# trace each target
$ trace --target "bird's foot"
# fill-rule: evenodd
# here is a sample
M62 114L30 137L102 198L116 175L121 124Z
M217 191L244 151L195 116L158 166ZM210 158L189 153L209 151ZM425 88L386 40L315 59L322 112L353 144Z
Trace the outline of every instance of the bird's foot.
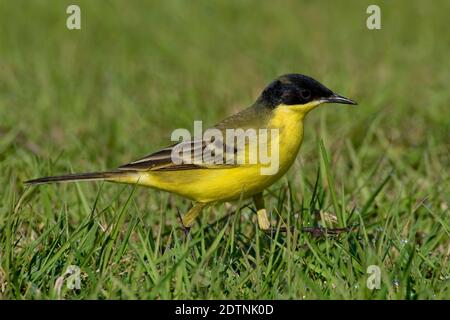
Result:
M324 228L319 226L317 227L304 227L302 228L302 232L308 233L315 237L319 237L330 236L338 235L342 233L349 232L353 230L353 227L335 228Z
M308 233L315 237L319 237L339 235L339 234L347 232L351 232L354 228L353 227L337 228L324 228L319 226L317 227L303 227L300 232ZM278 228L276 227L271 227L263 231L268 234L272 234L270 235L276 234L277 231L285 233L289 231L293 232L296 229L292 226L290 227L284 226L282 226Z

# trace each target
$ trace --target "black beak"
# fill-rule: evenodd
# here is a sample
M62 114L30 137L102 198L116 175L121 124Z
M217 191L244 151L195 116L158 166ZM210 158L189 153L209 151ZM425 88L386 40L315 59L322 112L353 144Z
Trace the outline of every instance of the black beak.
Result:
M354 101L348 98L341 96L337 94L334 94L329 97L324 99L326 103L335 103L344 104L357 105L357 102Z

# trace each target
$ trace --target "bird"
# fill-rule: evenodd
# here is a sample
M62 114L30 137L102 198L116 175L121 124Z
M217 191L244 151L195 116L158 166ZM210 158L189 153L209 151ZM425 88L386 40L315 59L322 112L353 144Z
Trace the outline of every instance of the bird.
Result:
M252 199L256 208L257 222L260 229L267 232L272 229L263 197L263 191L280 179L293 164L302 144L304 133L304 119L309 112L321 105L327 103L357 105L357 102L336 93L311 77L296 73L281 75L267 85L253 104L249 107L224 119L211 128L213 132L225 135L230 130L245 132L249 130L275 130L276 134L267 139L260 147L270 148L277 163L276 169L270 174L263 174L262 169L268 166L258 158L255 162L248 161L256 150L250 148L250 139L245 140L239 147L222 138L208 140L201 136L180 141L158 151L109 171L70 174L46 177L25 181L25 185L37 185L49 183L81 181L103 181L143 186L172 193L193 201L192 207L181 218L182 227L188 231L205 208L220 203L246 199ZM194 154L198 155L213 150L214 159L223 161L194 161ZM234 161L227 161L235 156Z

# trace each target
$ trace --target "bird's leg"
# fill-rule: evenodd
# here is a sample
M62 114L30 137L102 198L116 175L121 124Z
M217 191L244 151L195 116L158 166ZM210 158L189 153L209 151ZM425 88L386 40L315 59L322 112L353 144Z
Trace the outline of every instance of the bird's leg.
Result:
M180 213L179 209L177 208L178 217L181 225L181 227L184 233L185 239L185 240L189 239L190 241L190 234L189 236L190 228L184 226L183 221L182 215Z
M270 222L267 215L267 211L265 208L262 192L253 196L253 200L256 206L258 223L260 229L266 232L271 230L271 227Z
M207 206L207 204L205 203L196 202L193 206L188 212L188 213L181 217L182 227L183 225L184 230L188 233L195 220L200 214L203 211L201 210Z

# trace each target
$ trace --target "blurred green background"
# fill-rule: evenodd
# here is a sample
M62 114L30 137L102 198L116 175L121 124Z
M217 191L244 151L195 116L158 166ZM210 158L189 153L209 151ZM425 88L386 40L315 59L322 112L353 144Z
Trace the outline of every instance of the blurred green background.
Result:
M168 283L146 278L141 287L134 257L144 253L145 244L135 229L130 230L132 245L121 251L113 244L110 252L118 252L116 265L104 266L104 244L100 227L88 253L76 252L80 243L71 240L75 229L88 219L95 202L108 213L94 224L102 225L114 220L130 190L116 185L45 186L25 192L21 181L44 175L110 169L168 145L171 131L178 127L191 128L194 120L203 120L206 126L250 105L269 82L283 73L302 73L313 77L334 90L359 102L357 108L329 104L309 114L306 122L304 143L297 162L286 178L273 187L274 194L288 185L296 186L293 206L308 200L312 190L305 187L314 182L321 158L317 145L322 138L331 158L332 172L340 203L348 211L370 205L371 217L367 219L369 238L379 239L376 226L385 228L382 263L389 272L402 270L405 257L401 252L387 262L388 243L408 239L413 251L422 243L429 245L413 257L415 294L394 288L390 279L378 298L449 298L447 258L450 252L448 206L449 202L450 92L448 15L450 2L398 1L249 1L0 1L0 164L1 178L0 203L1 241L0 298L56 298L53 283L69 264L82 264L86 274L83 281L91 290L80 293L64 292L67 298L156 298L224 298L366 298L375 297L363 289L334 291L324 284L322 277L333 277L337 270L317 271L321 276L311 276L303 258L286 264L297 267L302 277L283 284L268 282L266 288L252 287L259 277L239 275L239 267L227 262L226 276L203 275L198 283L183 280L190 271L188 262L179 280L162 254L167 267L158 267L155 274ZM129 219L139 211L139 226L148 231L148 238L174 230L178 222L174 207L189 208L187 202L160 192L139 189L119 229L126 234ZM377 4L381 7L382 30L367 30L368 4ZM71 3L81 7L81 30L68 30L66 8ZM226 205L211 210L209 217L220 217L230 210ZM362 280L349 280L347 270L339 278L343 283L364 282L363 268L358 272ZM273 195L268 202L274 207L284 209L279 197ZM330 196L326 193L321 209L332 211ZM388 175L390 180L374 198L374 193ZM251 226L252 213L247 209L244 222ZM209 261L197 264L214 270L215 265ZM240 244L252 247L255 240L251 237ZM56 224L64 231L62 235L50 227ZM242 280L244 289L231 289ZM105 268L100 275L95 273L99 264ZM321 283L316 291L310 289L316 281ZM296 208L279 212L285 217ZM414 242L422 236L431 241ZM309 289L301 286L310 278ZM425 268L420 255L427 257ZM329 190L324 177L324 191Z

